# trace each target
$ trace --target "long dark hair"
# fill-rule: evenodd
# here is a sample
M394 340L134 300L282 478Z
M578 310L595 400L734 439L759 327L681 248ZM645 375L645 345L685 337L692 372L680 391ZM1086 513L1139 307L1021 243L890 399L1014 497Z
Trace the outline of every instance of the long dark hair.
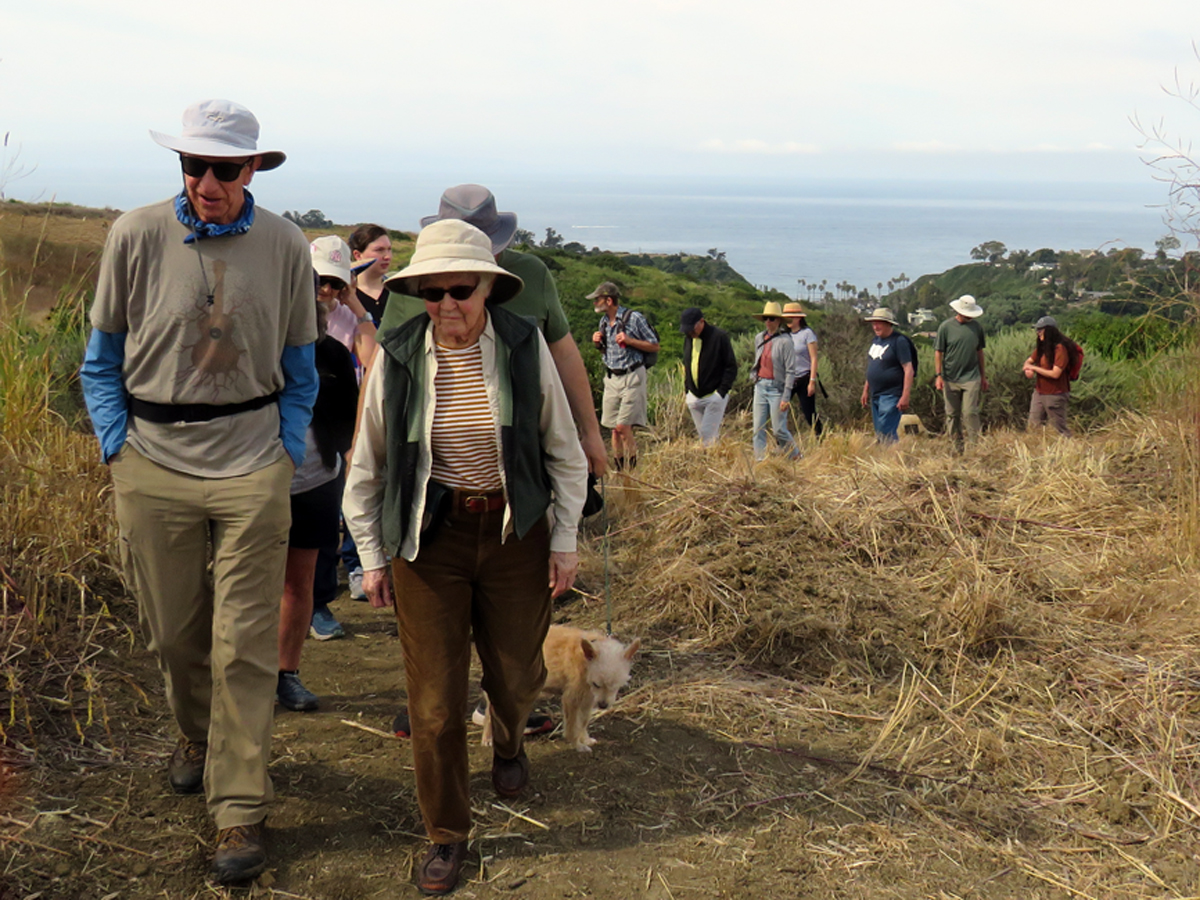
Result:
M1063 334L1056 325L1048 325L1041 329L1037 341L1035 353L1035 358L1038 364L1045 368L1053 368L1055 355L1057 346L1061 344L1065 347L1068 358L1066 370L1070 370L1074 364L1078 350L1077 345Z
M380 237L388 235L387 230L376 224L362 224L352 232L347 241L352 251L363 252L369 245Z

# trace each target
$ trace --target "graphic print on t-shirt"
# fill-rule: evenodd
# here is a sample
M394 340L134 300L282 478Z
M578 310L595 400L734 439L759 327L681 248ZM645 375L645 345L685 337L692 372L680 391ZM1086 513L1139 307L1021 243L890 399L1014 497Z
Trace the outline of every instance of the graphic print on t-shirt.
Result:
M212 386L214 403L222 390L230 388L240 379L239 362L245 351L236 345L234 338L236 305L226 310L225 299L225 284L226 264L224 260L214 260L213 265L214 283L211 295L192 321L198 332L196 341L182 349L190 352L191 366L181 370L178 377L181 384L194 379L202 387Z
M889 346L888 344L872 344L869 349L869 358L874 359L882 359Z

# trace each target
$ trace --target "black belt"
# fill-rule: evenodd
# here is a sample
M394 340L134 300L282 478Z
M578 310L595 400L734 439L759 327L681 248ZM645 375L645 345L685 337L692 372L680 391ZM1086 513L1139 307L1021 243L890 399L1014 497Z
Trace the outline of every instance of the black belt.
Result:
M206 422L218 418L260 409L278 401L279 391L243 402L231 404L165 404L142 400L131 396L128 404L130 413L138 418L161 424Z
M645 364L640 362L626 369L611 369L606 367L606 371L609 376L618 377L631 373L642 367Z

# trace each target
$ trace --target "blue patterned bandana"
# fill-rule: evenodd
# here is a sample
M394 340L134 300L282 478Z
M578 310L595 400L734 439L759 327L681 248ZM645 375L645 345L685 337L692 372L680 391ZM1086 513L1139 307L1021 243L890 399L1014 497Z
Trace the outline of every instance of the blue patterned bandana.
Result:
M201 238L243 234L249 231L254 221L255 208L253 195L244 187L244 204L239 218L230 224L206 223L193 216L184 188L175 199L175 209L178 220L190 230L184 240L185 244L192 243Z

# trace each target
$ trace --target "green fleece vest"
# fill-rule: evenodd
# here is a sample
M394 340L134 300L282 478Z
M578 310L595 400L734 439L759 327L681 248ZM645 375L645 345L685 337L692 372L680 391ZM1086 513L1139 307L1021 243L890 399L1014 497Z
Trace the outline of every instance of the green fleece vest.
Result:
M543 463L540 430L541 386L537 332L532 322L489 304L488 311L497 340L495 359L498 375L502 462L516 537L523 538L545 514L551 499L550 479ZM423 415L427 389L427 372L424 335L431 318L424 312L385 334L380 346L386 355L384 377L385 424L387 431L387 475L385 482L382 525L385 548L396 558L410 530L423 428Z

